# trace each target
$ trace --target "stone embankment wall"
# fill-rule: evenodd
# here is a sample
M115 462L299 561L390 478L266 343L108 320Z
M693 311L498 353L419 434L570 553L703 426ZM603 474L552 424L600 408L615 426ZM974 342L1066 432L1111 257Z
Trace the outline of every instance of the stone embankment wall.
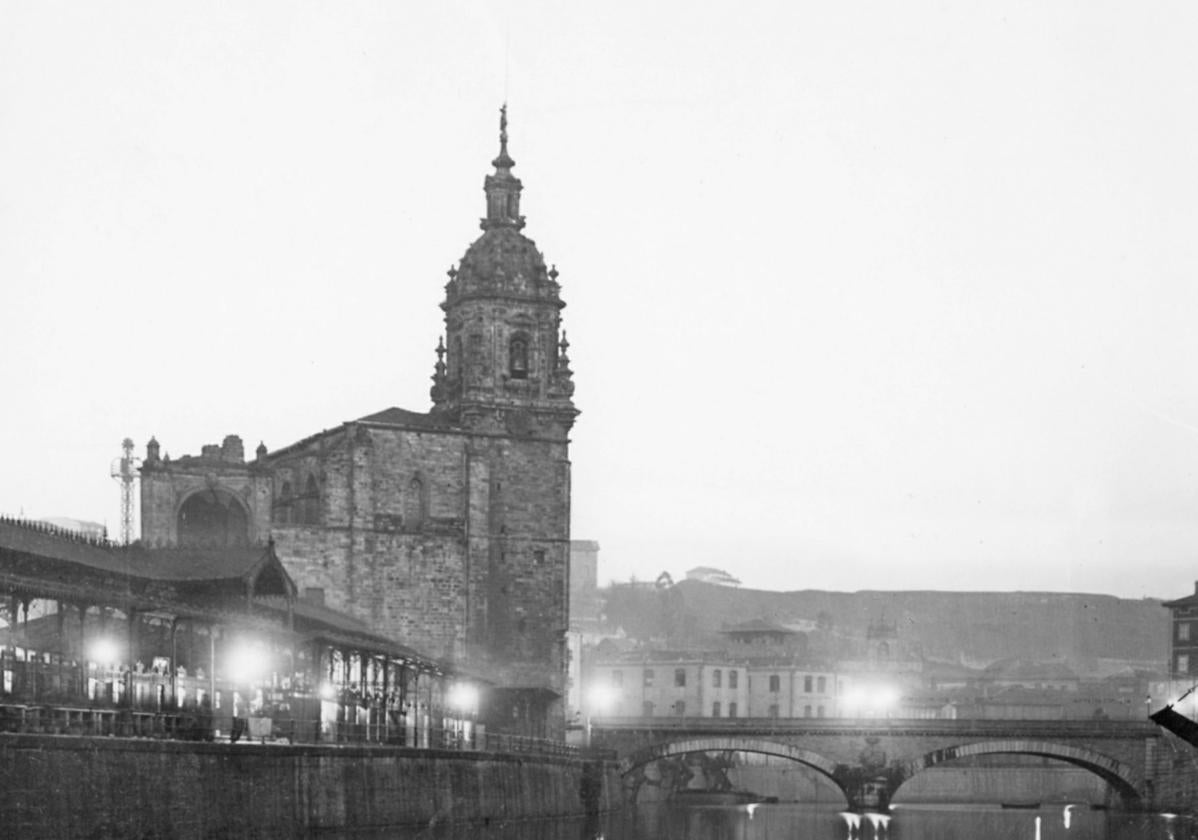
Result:
M903 784L893 799L894 804L939 803L1060 803L1091 804L1118 808L1122 801L1102 778L1084 769L1066 767L972 768L938 767L921 772Z
M60 736L0 734L0 825L15 838L172 838L297 838L319 831L347 831L453 822L474 822L593 813L620 806L620 781L613 764L561 758L381 748L206 744Z
M1154 806L1156 810L1180 813L1198 814L1198 749L1171 733L1162 731L1162 736L1153 746L1149 754L1150 774L1152 781Z

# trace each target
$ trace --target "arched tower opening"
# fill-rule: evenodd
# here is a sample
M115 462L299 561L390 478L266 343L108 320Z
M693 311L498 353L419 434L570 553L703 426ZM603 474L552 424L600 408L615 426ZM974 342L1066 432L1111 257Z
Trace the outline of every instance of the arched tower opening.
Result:
M245 546L249 544L249 518L245 505L231 493L218 487L196 492L186 498L180 507L177 516L177 540L180 547L219 548Z

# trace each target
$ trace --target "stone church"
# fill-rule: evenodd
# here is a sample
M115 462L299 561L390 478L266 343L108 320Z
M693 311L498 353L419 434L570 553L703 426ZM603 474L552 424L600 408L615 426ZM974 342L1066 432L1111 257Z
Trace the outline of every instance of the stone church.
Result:
M152 438L141 469L142 541L153 546L232 546L270 541L306 599L357 616L377 632L484 677L493 684L487 703L493 727L534 735L559 736L563 724L570 534L570 465L567 439L576 416L557 272L523 232L520 183L507 148L506 110L502 110L495 171L485 177L486 212L481 233L450 272L443 304L445 332L436 350L429 411L386 408L270 452L261 444L248 460L240 438L232 435L194 455L170 460Z

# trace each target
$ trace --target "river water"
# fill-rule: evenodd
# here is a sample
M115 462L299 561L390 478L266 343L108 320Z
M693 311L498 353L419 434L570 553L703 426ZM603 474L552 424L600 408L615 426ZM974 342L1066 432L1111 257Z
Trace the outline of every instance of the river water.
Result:
M1005 810L995 806L924 806L896 807L888 817L844 814L833 808L787 804L749 806L710 807L654 805L630 809L595 820L545 820L463 827L440 826L379 834L371 840L595 840L1133 840L1198 840L1198 820L1167 814L1135 814L1090 810L1088 806L1047 806L1034 810Z

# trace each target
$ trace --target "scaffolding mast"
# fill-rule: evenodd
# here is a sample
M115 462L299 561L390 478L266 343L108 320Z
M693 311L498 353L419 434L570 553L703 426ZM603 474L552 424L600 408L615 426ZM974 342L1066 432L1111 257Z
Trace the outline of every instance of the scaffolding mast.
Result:
M127 545L133 541L134 510L133 489L139 462L133 455L134 444L131 438L125 438L122 443L123 456L114 460L111 469L111 476L119 482L121 495L121 515L120 542Z

